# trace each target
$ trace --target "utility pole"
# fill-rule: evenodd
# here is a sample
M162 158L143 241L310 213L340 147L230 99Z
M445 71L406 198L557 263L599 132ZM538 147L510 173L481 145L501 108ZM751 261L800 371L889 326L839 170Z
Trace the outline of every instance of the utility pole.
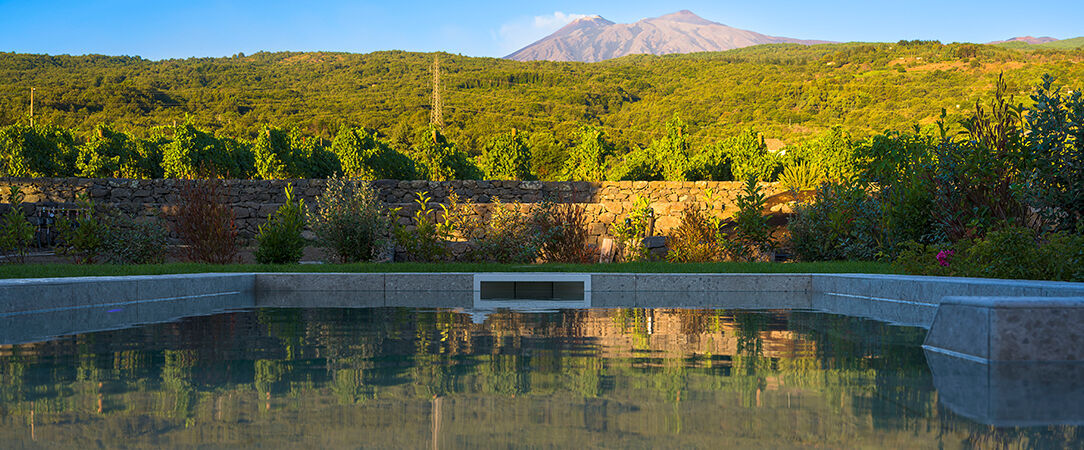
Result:
M439 54L434 56L433 69L432 67L433 76L433 86L431 106L431 124L439 131L443 131L443 123L442 110L443 106L440 91L440 77Z
M32 128L34 124L34 117L33 113L34 109L34 95L36 88L32 87L31 89L30 102L30 124Z

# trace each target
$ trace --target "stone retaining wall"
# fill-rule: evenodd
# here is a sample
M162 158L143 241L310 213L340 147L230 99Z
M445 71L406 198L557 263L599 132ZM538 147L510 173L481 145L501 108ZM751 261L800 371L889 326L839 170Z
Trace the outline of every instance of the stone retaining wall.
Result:
M590 234L595 238L606 234L610 224L627 216L637 196L649 198L656 214L656 232L663 235L679 224L684 210L690 203L705 207L705 196L709 189L715 193L717 210L722 206L723 216L730 217L736 212L735 199L745 186L740 182L568 182L459 180L446 182L380 180L372 182L381 200L392 207L401 207L401 221L406 221L416 209L414 202L417 192L427 192L435 209L453 192L462 200L471 200L484 211L493 198L499 198L502 203L535 203L547 200L585 205ZM168 179L148 180L61 178L9 178L0 178L0 189L6 202L7 186L14 185L21 187L28 210L40 206L71 205L78 195L85 193L96 203L116 207L125 212L137 216L151 216L159 214L168 221L179 200L178 193L185 180ZM288 182L294 185L296 195L311 206L325 187L326 180L316 179L292 180L224 180L242 236L251 237L259 225L285 201L284 189ZM767 197L786 191L775 183L762 183L761 190Z

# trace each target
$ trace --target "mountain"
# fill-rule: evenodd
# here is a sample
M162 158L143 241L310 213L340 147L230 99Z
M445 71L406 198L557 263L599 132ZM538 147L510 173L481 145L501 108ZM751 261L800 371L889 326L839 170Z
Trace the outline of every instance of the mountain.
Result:
M598 16L577 19L554 33L505 57L520 61L541 60L595 62L632 54L665 54L722 51L762 44L779 43L818 44L828 41L813 41L771 36L732 27L706 20L687 10L628 24L617 24Z
M991 45L1019 42L1027 44L1034 45L1057 41L1057 39L1050 37L1040 37L1024 36L1022 37L1015 37L1005 40L989 42L988 44Z
M1034 38L1030 37L1019 37L1004 41L998 41L991 43L1000 47L1022 50L1035 50L1039 49L1054 50L1071 50L1080 48L1084 48L1084 37L1079 37L1060 40L1048 37Z

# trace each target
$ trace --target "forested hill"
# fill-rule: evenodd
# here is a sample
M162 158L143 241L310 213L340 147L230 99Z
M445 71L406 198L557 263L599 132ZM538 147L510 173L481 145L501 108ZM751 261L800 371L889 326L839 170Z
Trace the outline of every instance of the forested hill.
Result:
M475 155L488 137L514 129L530 133L533 142L568 143L582 124L596 124L621 150L642 147L664 134L666 121L676 115L688 123L694 144L721 139L753 126L769 140L795 141L838 124L855 136L931 123L943 108L965 111L979 97L988 96L999 73L1003 71L1010 88L1022 102L1044 72L1056 76L1061 83L1080 87L1084 76L1084 50L1021 52L987 45L913 41L899 43L800 45L766 45L722 52L664 56L631 56L599 63L526 62L439 54L446 135L461 148ZM34 114L37 121L88 133L101 123L136 136L144 136L152 127L188 120L219 135L249 139L266 125L300 128L303 133L331 138L342 125L364 126L377 130L393 143L402 142L430 120L432 54L388 51L368 54L328 53L262 53L230 57L152 61L134 57L100 56L55 56L0 53L0 126L26 122L31 87L36 88Z

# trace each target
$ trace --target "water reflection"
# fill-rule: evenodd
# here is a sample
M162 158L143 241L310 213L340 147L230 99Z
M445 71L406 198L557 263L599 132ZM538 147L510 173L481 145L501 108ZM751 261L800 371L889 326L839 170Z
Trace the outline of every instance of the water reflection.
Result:
M1082 442L1078 426L995 428L963 418L938 406L938 395L921 346L925 330L812 312L620 308L527 313L496 309L477 324L468 310L393 308L313 309L265 308L223 313L134 328L80 334L43 342L0 345L0 441L15 447L121 446L259 446L442 448L481 446L641 447L792 446L960 447L993 442L1010 446L1074 446Z

